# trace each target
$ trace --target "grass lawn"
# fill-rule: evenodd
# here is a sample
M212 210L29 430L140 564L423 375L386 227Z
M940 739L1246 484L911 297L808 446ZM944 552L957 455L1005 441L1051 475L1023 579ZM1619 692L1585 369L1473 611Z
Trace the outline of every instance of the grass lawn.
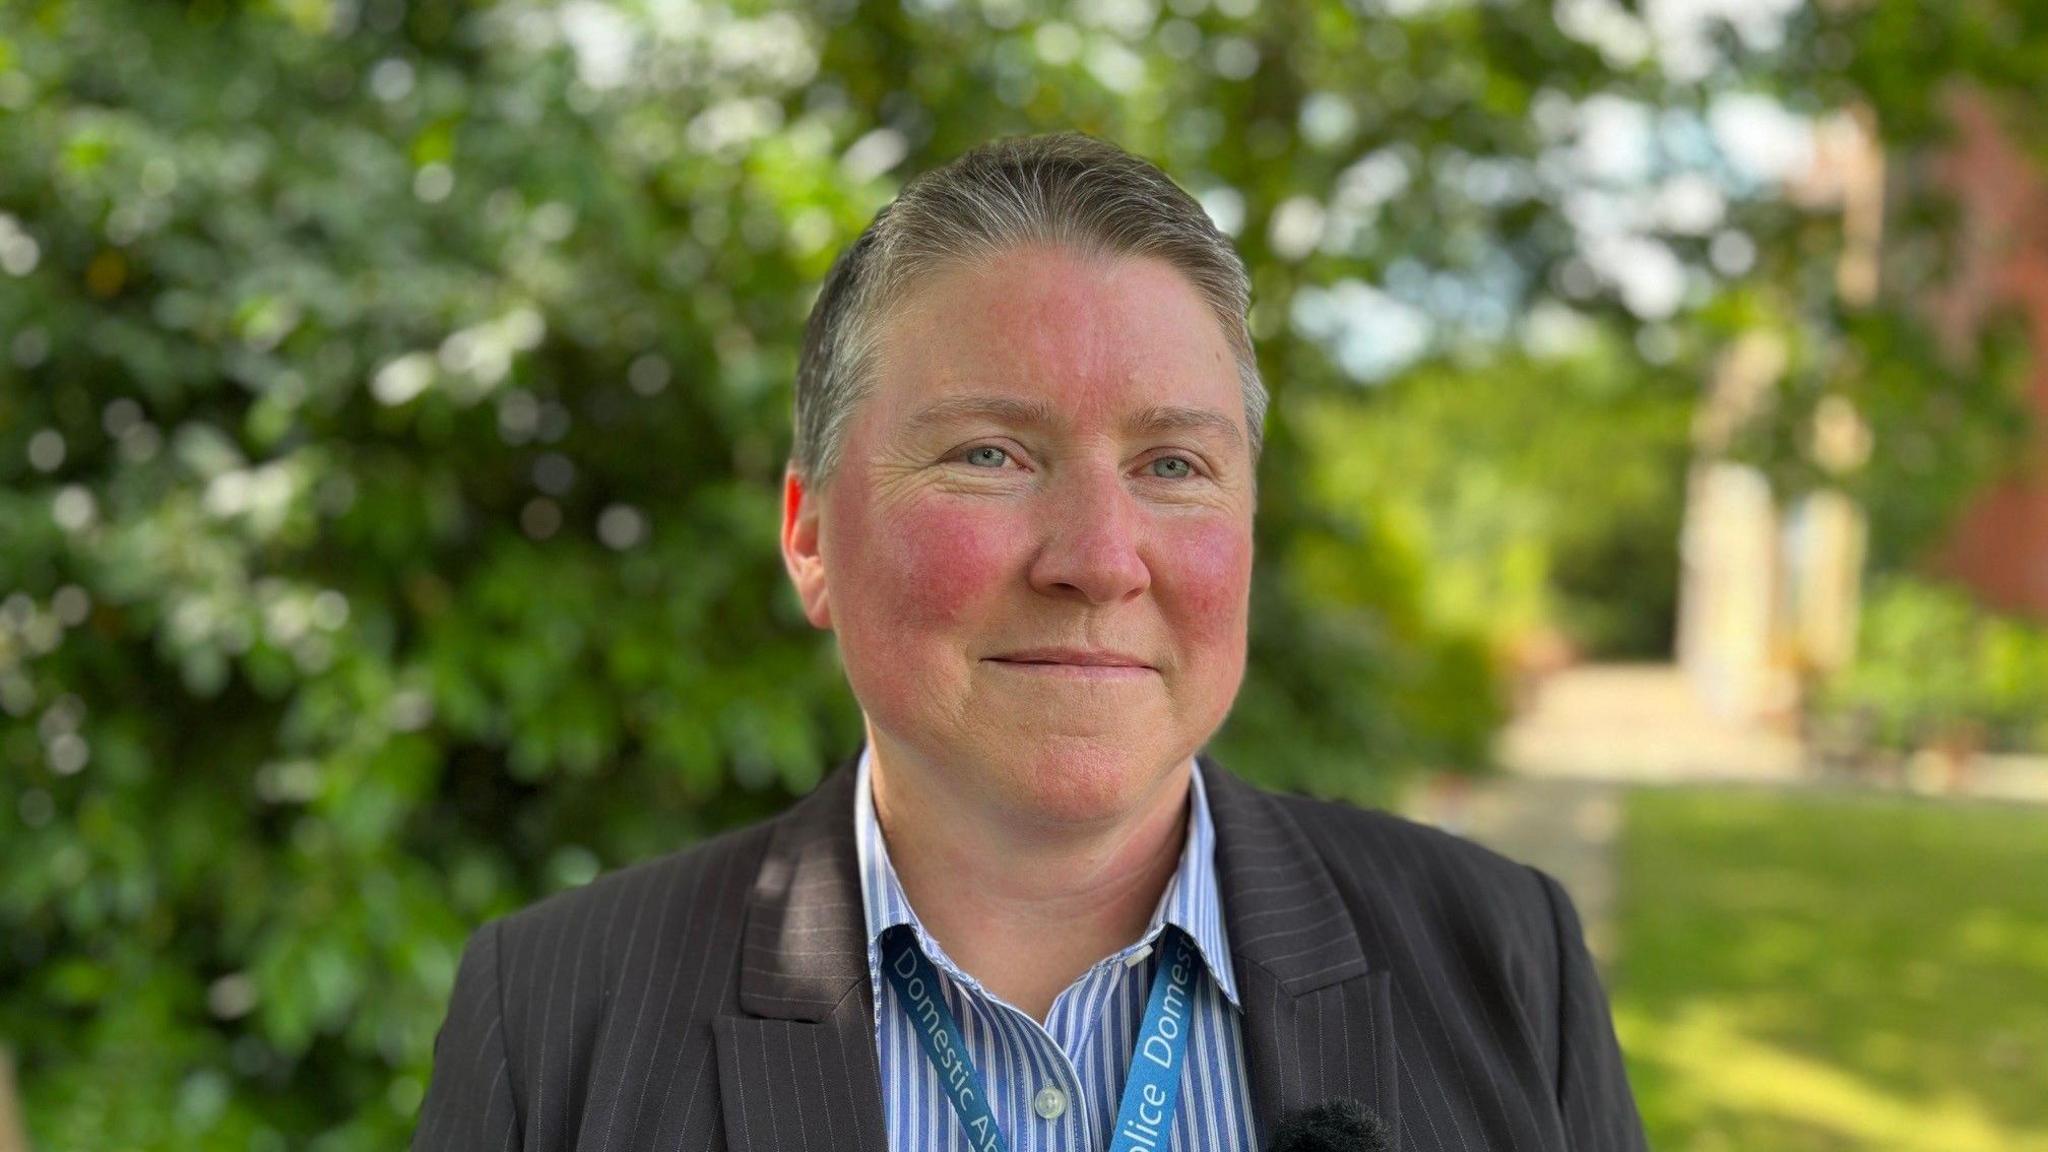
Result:
M1653 1147L1662 1152L1797 1152L1863 1149L1909 1152L2048 1152L2048 810L1840 794L1784 794L1705 788L1633 791L1626 800L1620 863L1616 958L1608 979L1619 1033Z

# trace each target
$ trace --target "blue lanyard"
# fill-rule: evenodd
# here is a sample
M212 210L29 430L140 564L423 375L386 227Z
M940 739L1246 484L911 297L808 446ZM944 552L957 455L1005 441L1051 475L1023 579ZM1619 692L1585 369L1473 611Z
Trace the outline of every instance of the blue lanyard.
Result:
M1177 1100L1191 1017L1196 954L1185 934L1169 926L1162 935L1164 954L1153 980L1111 1140L1111 1152L1157 1152L1166 1145ZM884 936L884 967L923 1047L977 1152L1007 1152L1007 1145L994 1118L983 1080L973 1065L957 1022L940 994L937 973L916 945L910 928L900 925Z

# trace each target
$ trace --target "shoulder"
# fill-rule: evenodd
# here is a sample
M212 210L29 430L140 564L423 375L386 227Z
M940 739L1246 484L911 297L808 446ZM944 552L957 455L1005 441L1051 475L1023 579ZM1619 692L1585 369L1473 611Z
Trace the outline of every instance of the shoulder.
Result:
M1428 879L1440 873L1458 873L1482 884L1512 886L1533 883L1532 868L1501 853L1443 829L1382 809L1283 793L1269 793L1326 859L1367 861L1383 869L1389 877L1407 882Z
M533 1100L537 1109L546 1085L567 1087L576 1095L590 1073L598 1041L615 1021L647 1014L670 1035L680 1036L727 1007L740 946L743 909L775 820L723 833L694 846L602 875L588 884L548 896L520 910L488 921L473 931L463 950L446 1020L436 1042L436 1084L428 1104L436 1116L462 1114L468 1124L479 1104L463 1094L462 1083L493 1104ZM496 1063L500 1076L478 1073L463 1081L463 1069Z
M484 925L477 933L493 935L508 1006L537 993L563 992L571 996L618 986L634 970L659 962L708 967L737 952L744 905L775 822L771 819L731 830L684 849L606 873L584 885L556 893Z
M1376 921L1360 928L1385 933L1391 926L1407 935L1440 939L1447 944L1485 942L1496 950L1548 956L1555 947L1562 902L1569 903L1555 881L1537 869L1450 832L1384 810L1279 793L1268 793L1327 865L1343 899L1362 917Z

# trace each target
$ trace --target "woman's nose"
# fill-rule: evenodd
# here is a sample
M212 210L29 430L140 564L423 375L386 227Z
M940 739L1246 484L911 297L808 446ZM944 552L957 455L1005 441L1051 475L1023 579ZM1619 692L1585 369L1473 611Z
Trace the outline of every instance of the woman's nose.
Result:
M1044 538L1032 564L1031 577L1034 587L1049 594L1083 598L1091 604L1112 604L1143 593L1150 586L1150 569L1141 552L1145 513L1139 500L1128 491L1116 469L1108 468L1062 478L1048 491L1048 507L1040 522Z

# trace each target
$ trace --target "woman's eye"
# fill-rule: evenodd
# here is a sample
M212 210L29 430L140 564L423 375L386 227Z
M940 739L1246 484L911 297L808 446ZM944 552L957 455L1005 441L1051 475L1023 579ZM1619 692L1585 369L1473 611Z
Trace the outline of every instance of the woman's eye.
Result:
M1000 468L1008 457L1007 452L999 447L991 446L980 446L966 450L963 458L977 466L990 466Z
M1155 471L1155 475L1161 478L1185 478L1192 475L1192 464L1184 458L1168 456L1157 459L1152 462L1150 466L1167 465L1177 466L1178 470L1168 473L1160 473Z

